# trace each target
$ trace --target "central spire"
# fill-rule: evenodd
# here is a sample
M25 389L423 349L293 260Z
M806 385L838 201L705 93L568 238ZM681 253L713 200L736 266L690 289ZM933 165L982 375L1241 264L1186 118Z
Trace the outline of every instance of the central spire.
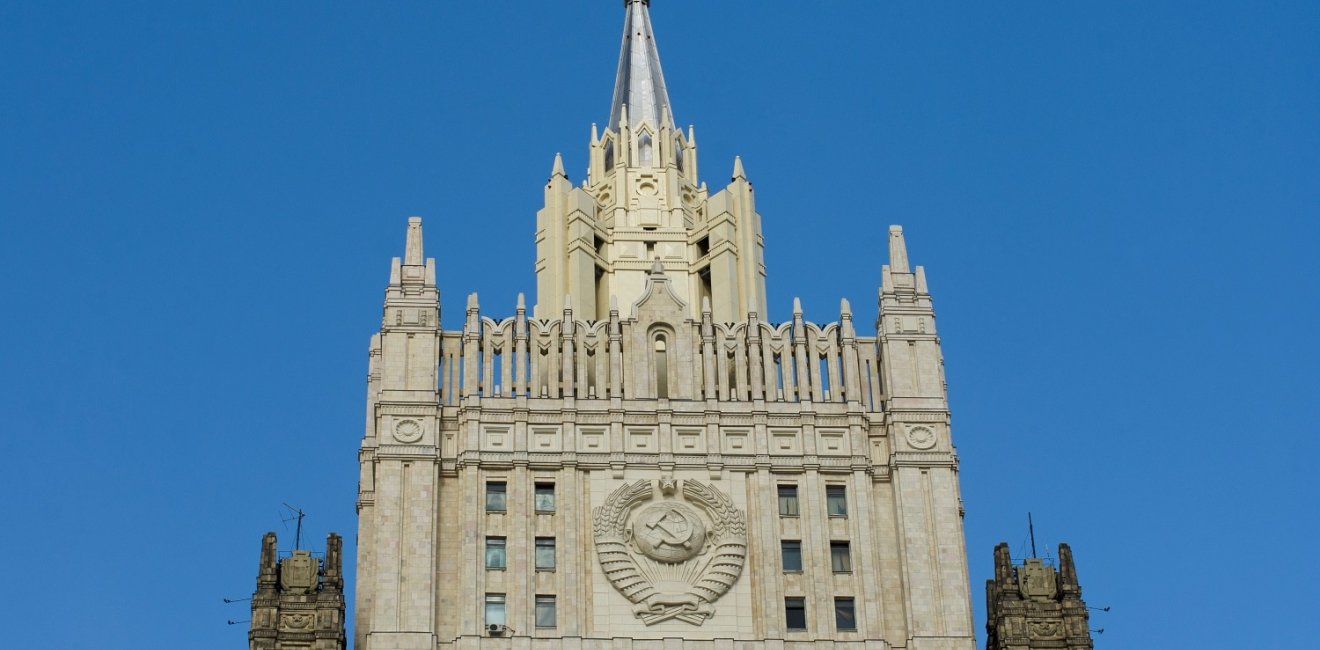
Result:
M666 126L673 127L674 123L648 10L649 0L624 0L626 15L616 82L608 127L617 129L623 116L623 106L627 106L629 127L648 120L654 127Z

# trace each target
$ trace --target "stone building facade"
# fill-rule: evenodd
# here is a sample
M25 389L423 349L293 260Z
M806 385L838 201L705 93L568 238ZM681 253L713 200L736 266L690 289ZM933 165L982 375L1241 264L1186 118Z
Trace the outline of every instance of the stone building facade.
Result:
M574 187L556 156L536 225L537 299L530 309L521 295L503 315L491 315L469 295L462 330L442 329L435 260L424 256L421 218L409 219L403 256L392 263L380 332L371 338L365 433L360 450L359 515L355 647L362 649L510 648L767 649L816 647L969 650L975 646L957 472L935 316L922 266L910 266L901 227L890 227L876 319L877 336L859 336L848 300L823 323L809 321L797 303L786 322L767 321L762 233L751 184L737 159L727 186L713 193L700 178L695 133L676 128L645 0L629 0L610 123L591 132L589 176Z
M1092 650L1093 644L1090 632L1088 608L1081 597L1081 591L1071 550L1067 544L1059 544L1057 569L1038 558L1027 558L1020 564L1013 564L1007 543L1000 543L994 551L995 577L986 581L987 625L986 650Z
M250 650L342 650L346 649L344 583L342 569L342 541L339 535L332 533L328 535L323 559L316 558L308 550L294 550L283 559L278 558L276 533L269 532L263 537L256 588L251 601L251 618L248 638Z

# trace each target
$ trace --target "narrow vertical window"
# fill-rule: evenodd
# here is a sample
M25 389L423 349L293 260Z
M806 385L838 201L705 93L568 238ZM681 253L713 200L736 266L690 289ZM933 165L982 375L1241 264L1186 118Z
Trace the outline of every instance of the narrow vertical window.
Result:
M651 166L653 159L653 142L650 134L643 132L638 140L639 164L646 166Z
M783 517L795 517L799 516L797 485L778 485L778 496L779 514Z
M685 173L685 150L681 139L676 138L674 141L675 161L677 170L681 173Z
M486 482L486 512L505 512L507 509L507 487L505 482Z
M787 629L791 631L805 631L807 628L805 606L805 602L803 598L795 598L791 597L785 599L785 620Z
M657 397L661 399L667 399L669 395L667 352L666 338L662 335L658 335L655 340L654 348L655 352L655 360L656 382Z
M849 573L852 571L850 554L850 545L848 541L831 541L830 546L831 567L833 572L838 573Z
M535 541L535 568L538 570L546 570L550 571L555 570L556 566L555 539L551 538L538 537Z
M556 597L552 595L537 595L535 598L535 625L539 628L552 628L556 626Z
M506 539L503 537L486 537L485 561L486 569L497 569L501 570L507 568L507 554Z
M854 599L850 597L839 597L834 599L836 629L839 631L857 631L857 624L855 612Z
M612 170L615 164L615 149L613 140L607 139L603 142L604 154L604 168L606 172Z
M486 625L504 625L506 622L506 598L505 594L486 594L485 598L484 619Z
M827 515L831 517L847 517L848 513L846 487L841 485L829 485L826 488Z
M555 487L554 483L536 483L534 493L534 508L536 513L552 513L556 511L555 494Z
M783 571L788 572L798 572L802 571L802 565L801 544L800 540L783 540L781 543L781 551Z

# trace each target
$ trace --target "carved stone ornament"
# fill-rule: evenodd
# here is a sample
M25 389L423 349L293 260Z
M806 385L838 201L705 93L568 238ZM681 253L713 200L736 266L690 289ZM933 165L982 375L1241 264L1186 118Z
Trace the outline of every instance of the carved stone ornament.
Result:
M747 551L745 514L734 506L730 498L713 486L689 479L678 481L668 478L657 481L642 480L621 485L593 513L594 538L601 569L617 591L634 604L634 615L647 626L673 619L700 626L715 613L712 605L738 581L745 563Z
M297 631L310 629L315 621L315 614L308 612L292 612L282 614L280 624L282 629Z
M423 427L419 421L411 419L404 419L395 423L394 430L394 436L397 441L404 443L414 443L420 440L423 434Z
M1031 638L1044 640L1057 639L1062 637L1062 621L1052 620L1050 621L1029 621L1028 624Z
M928 449L933 447L936 442L936 437L934 433L930 428L921 426L908 428L905 434L906 440L910 446L916 449Z
M316 588L318 581L318 561L306 550L294 550L293 555L281 561L280 572L280 581L282 589L286 592L297 594L309 593Z

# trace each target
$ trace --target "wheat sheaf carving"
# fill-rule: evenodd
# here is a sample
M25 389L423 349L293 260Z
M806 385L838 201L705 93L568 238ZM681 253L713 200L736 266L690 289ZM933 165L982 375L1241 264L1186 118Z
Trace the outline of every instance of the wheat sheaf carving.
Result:
M665 564L672 567L692 567L681 572L685 577L679 589L670 581L662 592L639 564L629 519L635 507L656 497L656 491L651 481L642 480L622 485L613 491L601 505L593 510L593 531L599 562L606 577L619 592L634 604L634 614L647 625L675 619L699 626L715 612L710 605L720 598L736 583L744 567L747 551L745 514L735 507L730 498L712 486L693 480L682 480L679 492L683 500L660 499L682 509L694 505L705 511L712 524L699 554L681 562ZM655 560L642 558L651 567L650 574L654 575ZM672 492L672 480L664 492Z

